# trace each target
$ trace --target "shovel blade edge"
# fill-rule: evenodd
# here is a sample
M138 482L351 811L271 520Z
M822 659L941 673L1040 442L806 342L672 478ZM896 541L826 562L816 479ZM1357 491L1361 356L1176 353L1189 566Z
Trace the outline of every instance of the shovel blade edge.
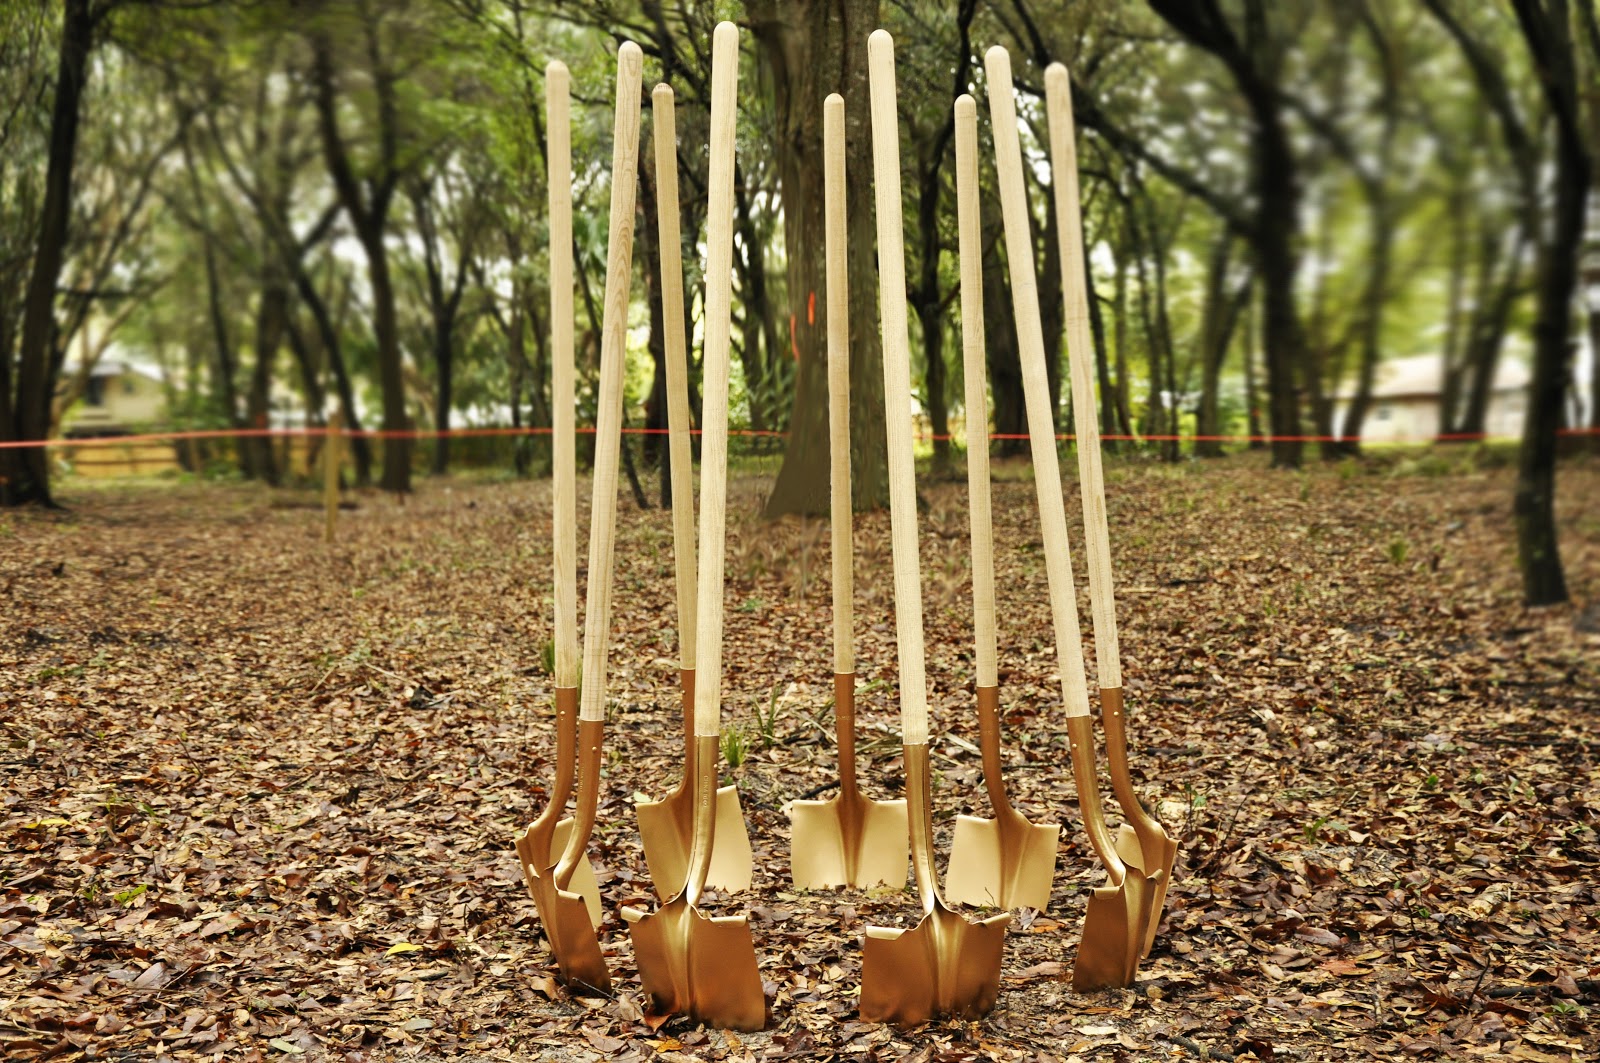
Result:
M716 1027L754 1032L766 1025L766 1003L746 917L709 917L691 908L681 894L653 915L630 907L622 910L623 919L628 923L639 973L654 1014L681 1014Z

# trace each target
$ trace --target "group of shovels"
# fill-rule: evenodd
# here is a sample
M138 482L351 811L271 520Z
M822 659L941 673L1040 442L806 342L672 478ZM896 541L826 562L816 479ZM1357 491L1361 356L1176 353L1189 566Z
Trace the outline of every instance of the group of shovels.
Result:
M853 659L844 99L823 105L838 797L792 805L791 873L798 888L904 886L909 858L924 917L913 929L867 927L859 1011L863 1019L912 1024L940 1015L984 1015L996 1001L1009 908L1043 908L1049 903L1059 825L1031 823L1009 803L1002 775L979 226L977 106L969 95L954 102L977 685L984 781L995 819L957 819L943 898L934 862L895 75L891 36L879 29L868 44L905 799L870 800L856 787ZM673 91L653 90L681 682L686 732L681 786L637 808L647 864L661 903L655 911L623 908L640 977L655 1013L679 1013L719 1027L760 1029L768 1020L756 954L745 916L711 916L700 910L707 886L729 893L749 888L752 852L734 787L718 787L737 55L737 29L724 22L714 30L710 123L699 552L694 521ZM1108 873L1089 901L1072 982L1079 991L1129 985L1152 943L1176 853L1175 841L1139 803L1129 773L1094 388L1067 70L1057 63L1045 73L1052 161L1102 714L1113 791L1128 823L1113 837L1101 808L1096 752L1045 363L1045 353L1009 57L1001 47L987 53L990 110L1056 645L1079 805L1092 847ZM642 51L625 42L619 52L589 556L582 654L577 639L570 157L567 69L557 61L547 71L554 413L556 772L548 806L517 840L517 851L562 979L576 991L609 991L610 976L596 930L602 917L597 882L586 856L598 806L608 654L624 361L642 86ZM944 900L1003 910L971 923ZM576 785L574 818L561 818Z

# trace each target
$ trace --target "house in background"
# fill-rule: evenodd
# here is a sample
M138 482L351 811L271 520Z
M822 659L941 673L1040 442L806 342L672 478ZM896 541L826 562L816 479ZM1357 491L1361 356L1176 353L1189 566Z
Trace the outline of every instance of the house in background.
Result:
M1439 355L1424 355L1390 360L1379 366L1373 389L1372 404L1363 425L1361 440L1365 443L1407 442L1424 443L1435 439L1441 431L1441 409L1444 361ZM1521 437L1530 375L1527 367L1511 357L1500 358L1486 411L1485 430L1489 437ZM1354 395L1354 386L1347 386L1337 397L1335 425L1342 425Z
M158 425L166 417L166 396L161 380L155 374L123 361L101 361L89 368L87 374L69 367L62 377L57 399L68 404L61 414L61 434L68 438L132 434L136 431Z

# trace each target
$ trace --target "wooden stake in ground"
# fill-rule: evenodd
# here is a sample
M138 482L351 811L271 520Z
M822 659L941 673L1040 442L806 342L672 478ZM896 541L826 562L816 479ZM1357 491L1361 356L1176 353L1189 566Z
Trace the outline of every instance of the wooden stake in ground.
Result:
M1137 799L1130 774L1106 502L1094 389L1094 355L1091 338L1069 73L1061 63L1049 65L1045 76L1052 172L1056 186L1056 204L1076 440L1084 521L1102 722L1113 789L1126 821L1117 836L1117 850L1125 863L1146 873L1154 890L1144 927L1142 953L1148 954L1155 937L1177 853L1177 843Z

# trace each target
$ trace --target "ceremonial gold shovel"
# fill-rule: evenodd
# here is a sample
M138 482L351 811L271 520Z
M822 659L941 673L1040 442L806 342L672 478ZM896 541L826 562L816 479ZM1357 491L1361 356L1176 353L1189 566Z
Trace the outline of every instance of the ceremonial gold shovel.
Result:
M907 804L904 800L883 801L867 799L857 788L854 733L853 578L852 504L850 474L848 289L847 285L844 99L836 93L824 100L824 156L831 493L834 695L839 782L839 796L827 801L795 801L789 808L792 823L791 870L796 887L814 889L843 885L865 888L881 884L900 886L905 882L908 848Z
M991 116L1013 301L1057 653L1080 807L1091 844L1107 871L1107 886L1096 888L1090 897L1072 983L1080 991L1131 984L1136 974L1154 888L1141 869L1126 866L1112 844L1100 803L1094 741L1053 422L1050 410L1043 337L1009 54L999 45L986 52Z
M946 894L952 901L1008 909L1022 907L1045 909L1050 899L1060 828L1058 824L1032 824L1010 804L1003 779L996 642L996 600L993 567L993 534L991 512L980 233L976 103L964 94L954 104L961 308L967 428L967 447L977 684L976 691L984 782L994 815L992 821L965 815L957 817L946 876Z
M746 917L708 917L697 909L705 885L715 839L715 809L720 723L720 688L727 473L727 395L730 349L734 143L739 33L731 23L723 22L714 31L712 57L708 238L700 544L703 549L698 577L698 636L694 714L696 748L693 835L682 889L653 914L624 906L640 977L656 1013L679 1013L714 1026L754 1031L765 1026L765 999Z
M662 83L653 90L654 143L658 188L657 207L667 380L670 467L673 502L673 534L685 742L683 775L677 788L660 801L638 800L636 808L648 871L663 900L685 879L693 841L694 795L698 756L692 717L694 703L696 560L691 432L684 319L674 97L670 87ZM727 891L748 890L752 875L752 854L736 786L716 789L714 845L706 878L708 886Z
M560 819L573 788L576 764L579 657L576 611L576 488L574 411L573 278L571 224L571 174L568 70L561 61L551 61L546 70L549 184L552 336L553 458L553 540L555 588L554 616L556 739L554 784L544 811L515 842L526 882L542 919L555 908L556 887L550 873L572 834L572 819ZM575 868L568 888L583 896L592 921L598 925L601 915L598 885L586 854Z
M626 41L619 47L607 273L605 286L591 518L583 666L579 716L576 821L559 863L550 872L555 892L540 912L563 982L574 987L607 992L611 983L596 933L597 922L582 896L571 890L575 869L585 860L597 810L604 728L625 352L624 343L631 271L632 237L637 182L638 102L642 79L642 52L636 44Z
M1047 68L1045 78L1052 169L1057 185L1056 203L1075 427L1081 487L1102 721L1113 789L1126 821L1120 829L1115 846L1125 863L1148 876L1153 892L1142 934L1142 953L1147 955L1153 944L1177 854L1177 843L1137 798L1130 775L1105 493L1093 379L1093 351L1090 333L1070 83L1067 67L1055 62Z
M891 35L880 28L868 40L884 370L902 734L912 864L924 916L914 929L868 927L864 944L859 1013L863 1019L913 1025L941 1015L978 1017L990 1011L997 997L1008 914L995 915L973 925L945 905L940 896L934 863L925 671L915 493L909 356L893 47Z

